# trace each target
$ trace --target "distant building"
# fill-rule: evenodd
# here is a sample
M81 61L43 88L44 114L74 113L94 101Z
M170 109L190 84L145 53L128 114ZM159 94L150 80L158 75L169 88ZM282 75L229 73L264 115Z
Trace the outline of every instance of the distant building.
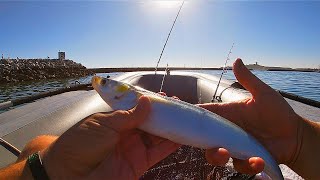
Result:
M58 54L59 60L65 60L65 52L60 52L59 50Z

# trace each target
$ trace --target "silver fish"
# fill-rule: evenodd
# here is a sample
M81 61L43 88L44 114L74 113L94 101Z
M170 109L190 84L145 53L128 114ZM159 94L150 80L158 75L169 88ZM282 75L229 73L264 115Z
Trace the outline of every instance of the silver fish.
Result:
M172 98L163 96L132 85L110 79L102 78L96 76L92 78L92 85L106 103L114 110L127 110L133 108L137 103L139 98L143 95L148 96L151 102L151 111L148 119L138 128L144 131L157 136L165 138L177 143L205 149L221 147L227 148L231 156L240 159L247 159L251 157L260 157L264 159L265 163L264 172L272 179L279 180L284 179L278 165L269 152L254 138L238 126L222 117L203 108Z

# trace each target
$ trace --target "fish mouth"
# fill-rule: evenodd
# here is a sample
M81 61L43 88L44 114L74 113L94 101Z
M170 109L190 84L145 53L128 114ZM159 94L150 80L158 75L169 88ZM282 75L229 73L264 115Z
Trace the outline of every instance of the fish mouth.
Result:
M93 76L92 79L92 83L95 83L100 84L100 82L102 78L98 76Z
M100 85L102 78L98 76L93 76L92 79L92 85L95 90L98 84L99 85Z

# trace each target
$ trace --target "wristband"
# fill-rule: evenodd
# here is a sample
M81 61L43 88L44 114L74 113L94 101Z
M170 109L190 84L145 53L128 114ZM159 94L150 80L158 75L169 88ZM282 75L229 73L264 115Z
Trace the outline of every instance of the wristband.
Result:
M28 157L27 162L28 164L33 177L36 180L49 180L49 178L42 163L39 153L40 151L33 154Z

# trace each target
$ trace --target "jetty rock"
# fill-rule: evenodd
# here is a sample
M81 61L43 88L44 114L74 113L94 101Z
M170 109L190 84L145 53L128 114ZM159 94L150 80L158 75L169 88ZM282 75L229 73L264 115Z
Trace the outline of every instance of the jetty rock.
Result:
M0 59L0 83L20 82L25 81L46 79L61 78L71 78L87 76L93 74L93 73L89 71L86 67L79 63L77 63L72 60L45 59Z

